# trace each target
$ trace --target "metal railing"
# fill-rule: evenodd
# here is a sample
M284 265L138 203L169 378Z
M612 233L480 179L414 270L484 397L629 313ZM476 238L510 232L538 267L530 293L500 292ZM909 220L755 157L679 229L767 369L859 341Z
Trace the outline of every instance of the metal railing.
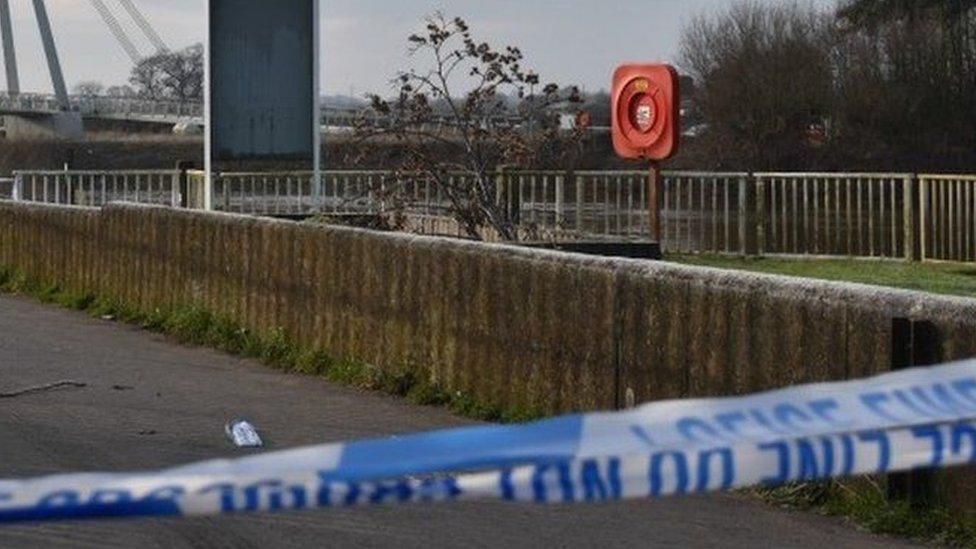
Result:
M99 207L111 202L132 202L179 207L182 202L180 179L181 172L177 170L132 170L128 171L43 171L15 172L13 196L17 200L33 202Z
M919 248L919 256L921 260L976 261L976 176L923 174L918 176Z
M664 250L683 253L721 253L743 255L799 255L959 261L976 261L976 176L961 176L863 173L758 173L664 172L661 200ZM561 240L639 240L649 238L648 186L647 173L634 171L517 171L497 174L497 200L506 207L526 234ZM400 211L432 217L450 217L451 205L440 187L426 179L392 181L389 171L324 171L317 187L312 172L262 173L224 173L213 176L210 199L214 210L256 215L304 216L316 213L370 214ZM21 200L94 206L117 200L203 208L206 189L203 172L155 171L17 172L12 195Z
M911 259L914 252L912 190L914 177L910 174L824 173L764 173L754 175L756 242L757 254L782 254L902 258Z
M79 95L73 95L68 97L70 109L78 112L85 116L127 119L134 118L144 119L177 120L203 117L203 107L201 103L135 98ZM0 92L0 111L11 113L54 113L64 110L56 96L48 94L24 93L13 94Z

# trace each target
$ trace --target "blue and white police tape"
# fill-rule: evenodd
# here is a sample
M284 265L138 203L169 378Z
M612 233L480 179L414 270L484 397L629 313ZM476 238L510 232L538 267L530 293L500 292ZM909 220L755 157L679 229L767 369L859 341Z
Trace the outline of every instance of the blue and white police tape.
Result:
M803 386L742 398L676 401L651 404L630 411L569 416L522 426L491 426L455 429L397 438L318 446L233 460L212 461L150 473L61 475L35 479L0 481L0 522L108 517L209 515L294 510L373 504L494 499L547 503L597 502L709 492L751 486L976 463L976 361L884 375L863 381Z

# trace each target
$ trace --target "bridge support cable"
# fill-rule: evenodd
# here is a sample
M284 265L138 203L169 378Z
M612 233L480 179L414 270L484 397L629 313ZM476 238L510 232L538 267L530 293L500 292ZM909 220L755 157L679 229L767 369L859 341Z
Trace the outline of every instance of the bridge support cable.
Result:
M157 32L145 16L131 0L119 0L122 6L146 37L159 53L165 53L170 51L170 49Z
M33 4L44 49L48 64L55 93L62 109L66 111L70 109L68 93L63 73L44 0L33 0Z
M98 13L125 52L136 65L144 58L134 43L109 8L104 4L103 0L89 0L91 4Z
M0 34L2 34L2 41L6 74L7 92L12 95L16 95L20 93L19 77L9 3L9 0L0 0Z

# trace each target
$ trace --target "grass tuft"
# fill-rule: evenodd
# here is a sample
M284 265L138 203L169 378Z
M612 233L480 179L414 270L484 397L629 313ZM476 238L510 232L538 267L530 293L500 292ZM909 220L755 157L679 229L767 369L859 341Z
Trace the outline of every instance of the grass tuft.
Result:
M821 512L830 516L843 517L875 534L892 536L953 547L976 547L976 519L951 512L943 507L926 509L915 506L906 501L892 501L887 498L883 480L867 477L851 480L796 484L773 488L763 488L750 491L771 504Z

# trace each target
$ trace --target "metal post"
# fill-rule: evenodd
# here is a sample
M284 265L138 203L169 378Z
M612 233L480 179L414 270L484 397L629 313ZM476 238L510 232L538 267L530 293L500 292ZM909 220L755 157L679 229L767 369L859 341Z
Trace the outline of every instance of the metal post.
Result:
M560 175L555 177L555 219L556 231L561 230L564 220L564 177Z
M204 169L202 189L202 206L204 211L213 211L213 161L212 148L213 144L212 103L211 91L212 81L212 58L210 33L211 31L210 10L208 5L205 17L205 24L206 34L204 53L204 84L203 88L204 100Z
M23 178L21 174L15 173L14 177L12 193L12 201L18 202L23 200Z
M14 38L13 34L9 4L9 0L0 0L0 33L2 33L2 40L6 74L7 90L10 95L16 95L20 93L19 77L17 64Z
M33 0L34 8L42 41L46 56L55 93L62 109L66 111L70 110L67 88L65 82L46 8L43 0Z
M661 175L660 168L656 162L652 162L650 166L648 185L649 228L650 232L651 242L662 245L661 218L661 206L660 202L661 186Z
M576 231L581 234L583 230L583 211L585 200L585 189L583 176L579 175L575 175L576 191L576 196L575 200L576 204L575 219Z
M904 239L904 256L907 261L911 261L915 259L916 255L914 201L914 176L906 176L903 180L903 217Z
M927 261L928 252L927 248L928 244L928 226L929 192L928 180L920 177L919 184L919 259L923 262Z
M936 365L942 362L941 337L938 327L930 321L915 321L905 318L894 318L892 326L892 345L891 368L893 372L910 368ZM940 497L936 472L931 470L921 470L888 475L888 498L895 500L908 500L915 509L931 508L939 503Z
M739 178L738 201L738 229L740 244L740 252L743 257L748 256L748 239L747 234L748 214L747 203L748 193L747 182L751 180L751 176Z
M766 228L767 222L766 199L766 183L765 179L761 177L757 177L755 181L756 193L756 207L757 253L759 257L765 256L766 246Z
M321 100L320 96L321 90L320 77L320 37L321 29L319 0L313 0L313 13L312 17L313 25L313 39L312 43L313 51L312 57L313 61L313 91L312 95L313 121L312 125L313 133L313 176L312 185L313 211L321 212L323 204L322 200L321 151Z

